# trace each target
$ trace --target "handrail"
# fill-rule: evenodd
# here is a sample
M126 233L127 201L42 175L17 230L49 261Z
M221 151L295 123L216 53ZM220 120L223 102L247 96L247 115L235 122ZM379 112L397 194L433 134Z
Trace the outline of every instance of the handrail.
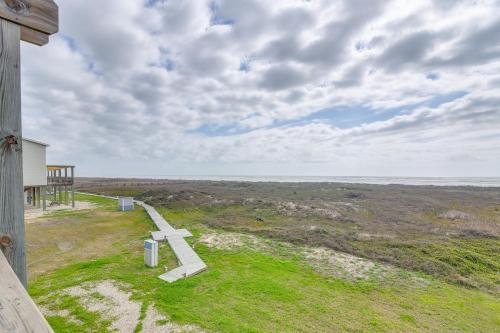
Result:
M53 333L52 329L23 286L10 266L1 250L0 252L0 333L26 333L30 332L43 333Z

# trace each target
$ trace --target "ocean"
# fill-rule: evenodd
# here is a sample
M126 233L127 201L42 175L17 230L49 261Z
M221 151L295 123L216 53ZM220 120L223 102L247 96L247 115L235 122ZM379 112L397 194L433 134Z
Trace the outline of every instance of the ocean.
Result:
M386 185L390 184L413 185L455 186L500 187L500 177L389 177L349 176L256 176L214 175L156 175L152 176L143 176L137 178L167 179L178 180L199 180L222 181L236 181L259 182L323 182L369 184L377 184Z

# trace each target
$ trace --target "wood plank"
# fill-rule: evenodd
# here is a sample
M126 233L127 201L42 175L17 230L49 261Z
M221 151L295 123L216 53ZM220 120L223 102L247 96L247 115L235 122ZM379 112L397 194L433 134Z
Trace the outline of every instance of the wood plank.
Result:
M26 285L27 281L26 274L25 243L24 212L22 159L21 101L20 72L20 26L0 18L0 238L5 237L1 249L22 283Z
M49 35L27 27L23 26L21 26L21 40L40 46L42 46L46 45L49 41Z
M29 333L27 332L53 333L53 331L18 279L16 275L1 252L0 254L0 333Z
M51 0L0 0L0 17L18 24L44 33L49 35L57 32L59 23L58 12L58 5Z

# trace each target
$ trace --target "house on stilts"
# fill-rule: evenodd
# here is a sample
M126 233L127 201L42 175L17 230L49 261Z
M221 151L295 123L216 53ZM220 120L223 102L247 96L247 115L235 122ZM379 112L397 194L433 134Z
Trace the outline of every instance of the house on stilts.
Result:
M23 163L24 204L29 207L32 206L45 209L49 206L56 205L63 205L75 207L74 187L75 165L47 165L46 158L46 151L49 146L48 144L34 140L23 138L23 152L22 150Z

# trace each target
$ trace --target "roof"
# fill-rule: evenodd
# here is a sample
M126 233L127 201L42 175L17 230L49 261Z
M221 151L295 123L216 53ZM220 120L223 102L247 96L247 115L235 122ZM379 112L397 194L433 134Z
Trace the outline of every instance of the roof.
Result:
M23 136L23 140L29 142L40 145L47 147L49 147L49 144L48 144L38 141L32 139L24 138Z

